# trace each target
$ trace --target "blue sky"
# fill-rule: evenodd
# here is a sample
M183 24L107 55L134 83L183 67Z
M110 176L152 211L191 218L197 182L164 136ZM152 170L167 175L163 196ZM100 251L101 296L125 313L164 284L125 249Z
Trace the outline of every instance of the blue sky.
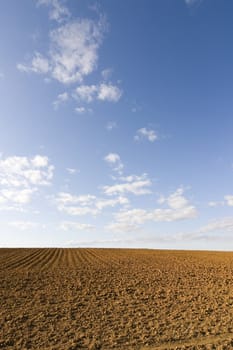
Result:
M138 247L180 249L211 249L232 250L233 218L232 214L233 200L232 180L233 172L233 117L232 93L233 89L233 3L226 0L148 0L106 1L56 0L11 0L0 3L0 113L0 246L47 246Z

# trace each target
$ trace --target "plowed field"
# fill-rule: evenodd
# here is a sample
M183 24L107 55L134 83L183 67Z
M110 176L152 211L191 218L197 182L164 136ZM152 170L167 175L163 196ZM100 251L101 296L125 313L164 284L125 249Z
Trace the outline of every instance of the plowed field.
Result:
M0 249L0 349L24 350L29 349L53 350L98 349L141 349L233 349L233 253L202 252L113 249L50 249Z

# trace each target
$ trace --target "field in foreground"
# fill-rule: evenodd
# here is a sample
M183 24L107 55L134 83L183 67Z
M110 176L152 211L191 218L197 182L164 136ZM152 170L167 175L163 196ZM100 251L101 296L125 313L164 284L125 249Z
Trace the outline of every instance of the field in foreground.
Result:
M107 349L149 349L233 349L233 253L113 249L57 249L0 249L0 349L39 349L44 350Z

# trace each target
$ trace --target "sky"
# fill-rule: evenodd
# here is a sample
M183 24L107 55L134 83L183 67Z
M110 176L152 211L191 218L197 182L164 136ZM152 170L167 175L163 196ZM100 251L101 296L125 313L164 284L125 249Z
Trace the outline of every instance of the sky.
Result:
M232 186L233 168L233 39L233 2L226 0L101 0L97 1L77 0L10 0L0 2L0 247L120 247L170 249L233 250L233 190Z

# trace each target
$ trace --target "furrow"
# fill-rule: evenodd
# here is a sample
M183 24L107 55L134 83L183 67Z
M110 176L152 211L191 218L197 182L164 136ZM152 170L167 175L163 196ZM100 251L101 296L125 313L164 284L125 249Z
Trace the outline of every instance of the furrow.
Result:
M16 258L14 260L7 263L3 266L4 269L8 269L21 268L25 267L28 263L29 262L34 259L38 259L36 258L41 255L41 249L38 249L34 250L34 248L32 252L32 250L29 250L29 252L26 256L22 257Z
M73 251L73 263L76 267L80 267L83 263L83 261L80 253L80 249L78 248L74 248Z
M86 266L87 264L86 265L86 260L83 253L84 248L80 248L78 249L77 250L77 254L78 252L77 256L79 260L81 266L84 266L82 265Z
M86 249L86 252L89 257L91 257L90 259L95 265L97 264L104 265L102 264L107 265L110 263L106 260L106 259L101 256L98 255L94 249Z
M50 252L49 253L46 257L43 262L43 266L42 266L41 270L49 270L49 269L54 267L55 261L56 263L57 253L58 249L54 248L50 248Z
M1 267L4 266L9 263L18 259L21 257L25 256L28 252L26 252L23 248L22 252L21 249L14 249L14 251L10 252L7 254L5 254L1 255L0 261L0 265Z
M72 248L68 248L65 250L66 256L66 266L70 268L73 268L77 266L75 256L76 258L76 249Z
M32 269L41 269L43 267L43 263L48 255L50 254L50 249L48 248L42 248L41 251L42 251L40 255L39 254L39 258L37 257L33 259L30 263L29 265L28 263L28 270L29 268Z

